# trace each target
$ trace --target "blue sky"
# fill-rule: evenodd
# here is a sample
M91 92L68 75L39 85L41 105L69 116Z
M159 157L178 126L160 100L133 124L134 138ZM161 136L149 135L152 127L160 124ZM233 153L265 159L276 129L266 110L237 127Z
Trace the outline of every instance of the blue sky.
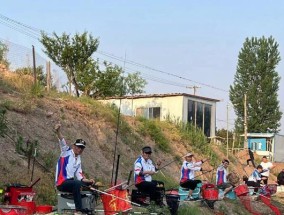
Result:
M149 83L146 88L146 93L169 93L180 92L193 93L193 90L184 86L198 86L197 95L214 98L222 100L217 107L217 128L226 127L226 107L229 100L228 95L229 86L233 83L239 52L246 37L273 36L279 44L279 49L282 59L276 70L282 78L279 91L280 109L284 113L284 34L283 25L284 15L283 11L284 1L245 0L231 1L220 0L194 1L190 0L184 1L153 0L135 1L126 0L122 1L116 0L101 1L91 0L82 1L60 0L39 1L25 0L9 0L1 3L0 14L25 24L45 31L49 33L54 32L59 34L63 32L72 33L88 31L95 37L99 37L100 43L99 50L103 53L108 53L126 60L136 62L153 69L136 66L126 63L127 72L140 71ZM0 23L0 38L28 47L33 45L40 50L41 45L34 39L18 32ZM94 55L102 60L107 60L122 66L124 65L123 61L114 59L101 54ZM229 108L229 130L233 127L233 109ZM284 134L284 116L281 121L282 127L280 133Z

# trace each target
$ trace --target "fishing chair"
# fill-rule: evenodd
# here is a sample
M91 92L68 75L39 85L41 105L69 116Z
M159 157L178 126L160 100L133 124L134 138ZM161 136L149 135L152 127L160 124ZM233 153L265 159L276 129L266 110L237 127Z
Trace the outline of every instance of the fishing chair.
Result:
M179 186L179 190L180 200L185 200L187 198L189 193L189 189L187 188L182 188L184 187ZM198 199L200 196L201 186L202 188L202 183L198 183L196 188L193 191L192 196L194 199Z
M73 195L72 193L68 192L57 191L57 200L58 206L57 204L58 213L61 214L65 212L72 211L76 210L75 209L75 205ZM82 204L82 208L89 214L93 214L93 213L95 206L95 197L94 192L88 191L81 191Z

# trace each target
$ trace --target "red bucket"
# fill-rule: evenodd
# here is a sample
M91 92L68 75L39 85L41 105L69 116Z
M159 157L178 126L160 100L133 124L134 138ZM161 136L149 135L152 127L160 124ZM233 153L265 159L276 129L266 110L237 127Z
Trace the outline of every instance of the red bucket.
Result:
M111 215L116 214L119 212L125 212L131 209L131 205L128 201L128 196L127 190L111 190L113 191L108 191L107 194L101 194L101 198L103 205L105 213L105 215ZM124 201L124 199L127 200L127 201Z
M41 214L45 214L53 212L52 211L52 206L50 205L40 205L36 207L36 213Z
M235 188L235 190L234 190L237 196L242 196L247 194L248 192L249 194L249 190L246 184L242 184L244 185L240 185Z
M179 195L179 194L178 190L174 189L170 190L168 190L164 193L166 194L171 195Z
M35 213L36 211L36 205L34 201L30 201L32 202L20 202L16 205L22 206L26 208L27 208L26 215L30 215Z
M207 200L218 200L218 190L213 188L214 189L211 188L203 190L203 198Z
M0 208L0 215L26 215L27 213L27 209L24 207L19 206L7 205L1 205Z

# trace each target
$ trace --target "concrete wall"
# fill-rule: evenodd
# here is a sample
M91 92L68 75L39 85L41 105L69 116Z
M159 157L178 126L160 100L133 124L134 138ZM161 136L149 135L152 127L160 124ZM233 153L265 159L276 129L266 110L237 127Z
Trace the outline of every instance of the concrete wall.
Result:
M212 106L211 111L211 119L210 132L210 136L215 136L216 122L216 102L195 98L179 95L181 96L173 96L141 98L132 98L115 99L99 100L105 104L113 104L117 106L117 107L121 107L121 113L125 115L132 116L136 116L136 109L139 108L160 107L160 120L162 121L169 117L169 118L175 122L181 122L179 121L187 122L188 114L188 99L206 104L210 104ZM121 101L121 105L120 104Z
M284 135L281 135L275 134L274 141L274 161L277 162L284 162Z

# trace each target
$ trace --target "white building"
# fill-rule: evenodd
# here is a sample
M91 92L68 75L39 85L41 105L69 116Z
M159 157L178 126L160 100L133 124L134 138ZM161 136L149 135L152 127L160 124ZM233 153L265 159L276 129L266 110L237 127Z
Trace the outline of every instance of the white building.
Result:
M144 116L145 118L162 120L169 119L176 122L189 122L201 128L206 136L215 136L216 122L216 104L219 100L183 93L175 93L171 94L163 94L141 95L132 96L114 97L110 97L100 101L106 104L114 104L118 107L120 106L122 114L132 116Z

